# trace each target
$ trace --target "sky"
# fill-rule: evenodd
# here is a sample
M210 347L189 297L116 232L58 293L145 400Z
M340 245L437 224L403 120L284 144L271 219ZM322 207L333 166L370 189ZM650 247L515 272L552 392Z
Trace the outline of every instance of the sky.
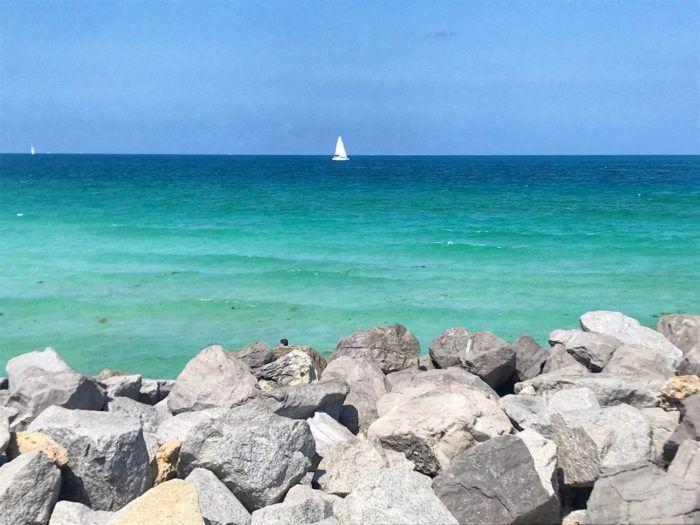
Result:
M700 154L700 0L622 1L316 1L55 1L0 0L0 152L27 152L32 145L40 152L126 153L331 154L338 134L343 136L349 155L364 154Z

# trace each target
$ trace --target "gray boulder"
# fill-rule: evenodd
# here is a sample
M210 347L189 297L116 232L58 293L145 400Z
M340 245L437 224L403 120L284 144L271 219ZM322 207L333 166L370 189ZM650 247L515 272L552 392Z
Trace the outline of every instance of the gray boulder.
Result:
M667 411L659 407L641 408L641 412L647 421L651 429L652 441L652 462L662 465L663 461L663 448L665 443L673 433L679 422L679 411Z
M662 334L650 328L642 326L638 321L619 312L609 311L590 311L580 316L580 323L583 330L611 336L626 344L646 346L655 350L669 359L677 366L683 357L682 351L672 343Z
M700 441L700 393L685 398L681 403L680 412L680 422L664 445L664 458L666 462L670 462L675 455L677 450L682 443L687 440Z
M482 392L486 397L495 401L499 400L498 394L486 383L478 376L458 367L450 367L446 369L436 369L427 371L423 371L410 369L392 373L387 375L385 379L385 383L388 391L399 391L404 388L421 384L429 383L439 388L439 385L458 384L476 389Z
M184 480L196 488L201 513L207 525L249 525L251 518L250 514L234 495L212 472L201 468L195 468Z
M651 390L659 392L667 380L675 375L675 367L673 363L666 355L648 347L640 345L626 345L619 346L603 369L606 374L622 377L627 377L634 381L645 385Z
M149 457L140 424L128 418L105 412L74 410L53 406L44 411L30 426L28 430L42 432L48 435L68 451L68 464L64 467L61 488L62 498L83 503L95 510L116 510L143 493L150 484Z
M424 475L401 468L389 468L383 470L374 478L353 491L343 501L344 505L336 511L342 523L350 525L379 524L406 525L450 525L459 523L431 489L431 479Z
M166 404L161 404L153 406L142 403L126 397L118 397L108 400L106 410L111 413L126 417L134 420L140 424L145 432L156 434L161 424L166 420L174 416L169 412Z
M132 375L110 370L104 370L94 378L98 383L106 392L108 397L112 398L119 397L126 397L134 400L138 400L140 393L142 383L142 379L141 375Z
M72 370L63 360L53 348L48 347L41 351L34 351L19 355L9 360L5 366L10 386L21 381L21 376L30 368L40 370L44 372L68 372Z
M662 316L657 326L657 330L667 337L672 343L683 351L684 357L678 368L678 375L700 375L700 315L682 314L671 314Z
M589 332L585 332L581 330L553 330L548 337L551 346L559 345L563 346L564 350L580 363L593 372L598 372L602 370L610 359L616 348L622 344L618 339L607 335Z
M313 437L306 422L282 417L255 406L244 405L227 411L221 416L212 420L203 422L191 429L186 436L180 452L178 474L183 478L196 468L205 468L213 472L234 494L243 505L250 511L279 502L290 487L299 482L309 469L315 452Z
M92 410L103 410L106 398L105 392L93 379L71 371L44 371L40 369L30 367L22 370L19 376L21 380L12 382L7 406L16 409L18 413L11 423L12 431L24 430L28 424L47 408L53 406L59 406L69 409ZM13 373L12 377L17 378L17 373Z
M248 365L253 370L261 367L275 360L275 356L272 348L264 342L255 342L249 344L238 350L234 351L234 355Z
M0 524L5 525L28 524L44 524L48 523L52 510L57 500L61 479L60 471L43 453L36 451L22 454L10 462L0 466Z
M686 440L680 446L673 460L668 468L668 473L690 484L693 484L700 489L700 441Z
M550 350L543 366L542 373L545 374L557 371L565 371L570 374L581 373L587 373L588 369L571 355L562 344L555 344Z
M435 364L429 354L427 355L419 355L418 362L418 368L423 371L431 370L436 369Z
M330 361L323 373L321 382L332 381L344 381L348 384L349 390L340 412L339 421L356 435L360 431L365 432L371 423L378 418L376 404L378 399L387 392L384 374L376 364L368 360L358 359L342 356Z
M266 392L259 399L274 412L279 415L296 419L307 419L319 411L327 413L338 419L349 390L347 383L336 379L312 384L298 384L274 389Z
M264 391L268 391L279 387L313 383L321 376L314 364L312 357L302 350L296 349L284 355L276 360L257 369L254 372L259 381L260 388Z
M342 499L311 488L306 486L296 485L290 489L283 502L262 508L253 512L251 525L280 525L303 524L307 525L323 523L325 525L340 524L335 517L335 505L343 506Z
M165 399L169 394L175 382L174 380L152 379L142 378L141 383L141 387L139 392L138 401L145 404L154 405Z
M639 463L624 466L605 472L595 484L587 504L586 523L591 525L655 523L659 524L684 523L697 523L700 516L700 502L698 485L664 472L663 470L652 464Z
M257 395L259 391L257 385L257 381L246 364L219 345L215 345L205 348L189 361L178 377L167 399L168 406L173 414L189 411L193 411L216 407L229 408L237 405Z
M80 503L68 501L58 501L51 515L49 525L107 525L114 513L106 511L95 511Z
M502 339L489 332L482 332L470 333L465 328L455 327L447 330L430 343L429 351L432 359L441 368L446 368L452 366L459 366L483 379L490 387L495 388L509 380L515 371L515 351Z
M515 436L507 435L493 438L462 453L453 460L452 467L434 479L433 490L460 523L487 524L530 523L534 524L559 523L558 509L552 503L552 497L542 484L531 455L525 443Z
M514 379L517 381L523 381L539 375L550 352L538 344L532 337L527 334L523 334L508 346L515 354L515 364Z
M585 388L572 388L559 391L555 391L542 396L507 395L499 400L499 405L513 422L521 429L532 428L535 424L551 415L573 410L579 410L598 409L600 405L592 390Z
M0 455L2 455L7 447L10 441L10 419L16 415L16 411L0 406Z
M383 327L374 327L368 330L357 332L339 341L330 357L329 362L342 356L367 359L375 363L385 374L408 368L417 368L420 345L415 336L402 325L395 324Z
M355 443L356 438L347 428L326 413L322 412L317 412L311 417L306 420L314 439L317 456L324 457L329 449L335 445Z
M160 423L156 435L159 443L162 444L172 440L183 441L193 428L201 424L206 424L225 414L228 409L218 408L214 408L192 412L183 412L172 417L163 419Z
M547 439L533 429L527 429L515 435L525 444L533 459L536 471L544 488L550 496L553 508L553 515L557 515L559 511L558 492L557 465L557 449L556 444L552 441Z

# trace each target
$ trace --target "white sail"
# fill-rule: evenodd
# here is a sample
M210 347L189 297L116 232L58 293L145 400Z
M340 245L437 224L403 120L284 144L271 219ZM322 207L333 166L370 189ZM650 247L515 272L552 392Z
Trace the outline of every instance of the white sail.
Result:
M341 137L339 136L336 143L335 152L333 160L349 160Z
M31 155L35 155L36 152L34 147L32 146L30 149L30 153Z

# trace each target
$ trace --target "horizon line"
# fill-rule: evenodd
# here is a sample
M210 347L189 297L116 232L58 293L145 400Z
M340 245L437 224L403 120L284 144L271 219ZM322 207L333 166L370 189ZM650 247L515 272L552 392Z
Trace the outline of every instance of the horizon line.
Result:
M696 153L463 153L439 153L423 154L419 153L405 154L359 154L349 155L350 160L354 157L580 157L625 156L629 157L638 156L700 156L700 152ZM121 152L116 153L98 152L38 152L33 153L12 151L10 152L0 152L1 155L38 156L62 155L109 156L210 156L233 157L326 157L331 158L332 154L286 154L264 153L143 153Z

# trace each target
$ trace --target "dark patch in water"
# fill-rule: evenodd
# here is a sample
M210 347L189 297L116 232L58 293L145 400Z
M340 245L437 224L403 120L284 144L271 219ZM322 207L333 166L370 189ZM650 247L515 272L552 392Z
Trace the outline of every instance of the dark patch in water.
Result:
M103 324L107 322L108 318L106 317L102 317L98 319L98 323Z

